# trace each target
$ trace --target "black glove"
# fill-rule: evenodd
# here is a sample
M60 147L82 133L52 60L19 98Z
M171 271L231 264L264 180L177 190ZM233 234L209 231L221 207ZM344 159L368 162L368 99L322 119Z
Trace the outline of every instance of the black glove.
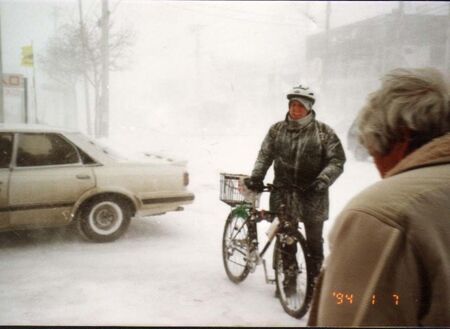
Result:
M315 192L324 192L328 188L328 184L322 179L316 179L309 187L308 189Z
M253 177L249 177L244 179L244 183L249 190L256 192L262 192L264 189L264 185L262 179Z

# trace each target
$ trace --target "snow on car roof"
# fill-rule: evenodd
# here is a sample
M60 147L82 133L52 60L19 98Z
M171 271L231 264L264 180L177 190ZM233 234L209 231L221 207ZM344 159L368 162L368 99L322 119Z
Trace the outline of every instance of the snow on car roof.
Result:
M77 132L76 130L72 130L70 129L52 126L40 124L29 124L11 123L13 124L5 123L0 123L0 132L10 131L19 132L51 132L72 133Z
M101 163L110 163L114 160L117 160L115 156L102 147L79 131L58 127L40 124L0 124L0 132L27 133L58 133L63 135L79 147L90 156Z

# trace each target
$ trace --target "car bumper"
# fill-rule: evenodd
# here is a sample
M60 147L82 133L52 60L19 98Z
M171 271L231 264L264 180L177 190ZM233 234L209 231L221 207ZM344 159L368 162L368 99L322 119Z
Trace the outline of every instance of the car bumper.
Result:
M183 210L182 205L187 205L193 203L195 198L194 194L190 193L186 193L186 194L174 196L167 197L149 198L141 200L142 206L137 211L136 216L141 217L162 214L171 211L178 211Z

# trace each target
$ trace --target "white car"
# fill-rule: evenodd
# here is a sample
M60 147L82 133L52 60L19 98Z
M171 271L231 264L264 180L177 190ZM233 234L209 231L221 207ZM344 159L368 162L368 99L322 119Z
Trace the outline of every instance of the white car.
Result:
M6 231L61 226L76 221L80 230L84 236L93 241L103 242L115 240L124 233L133 217L143 217L173 211L183 210L182 206L193 202L195 196L186 189L190 179L184 163L162 158L157 161L133 162L120 157L80 133L37 125L12 125L2 124L0 128L0 231Z

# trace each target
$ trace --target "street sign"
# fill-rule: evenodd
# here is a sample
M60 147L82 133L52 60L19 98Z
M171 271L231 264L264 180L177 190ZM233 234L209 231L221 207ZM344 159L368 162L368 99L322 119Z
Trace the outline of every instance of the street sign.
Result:
M23 75L19 74L3 74L2 78L3 88L24 88L24 79Z
M22 56L21 65L24 66L29 67L33 67L33 49L31 45L27 46L22 47Z
M13 123L22 123L28 121L27 116L27 108L25 79L23 75L19 74L3 74L2 79L4 98L4 122Z

